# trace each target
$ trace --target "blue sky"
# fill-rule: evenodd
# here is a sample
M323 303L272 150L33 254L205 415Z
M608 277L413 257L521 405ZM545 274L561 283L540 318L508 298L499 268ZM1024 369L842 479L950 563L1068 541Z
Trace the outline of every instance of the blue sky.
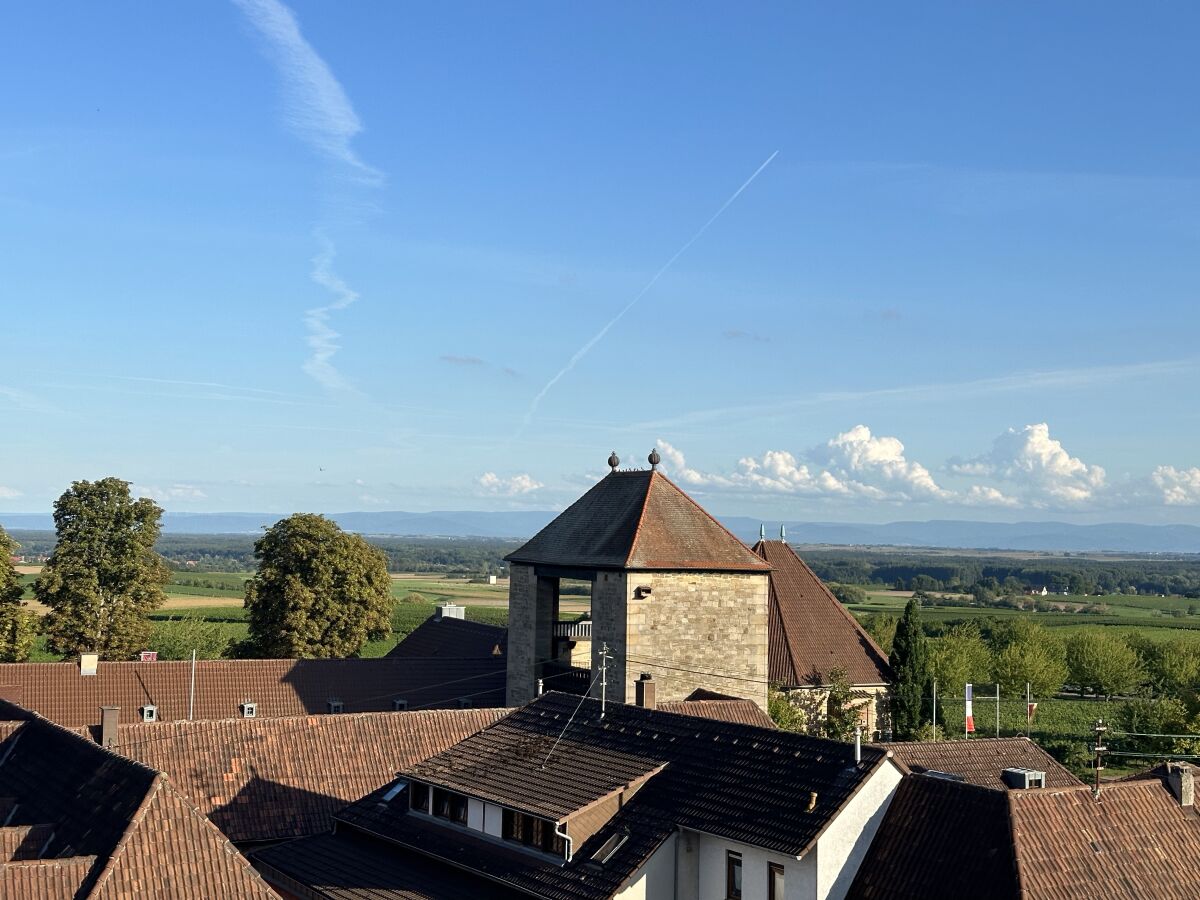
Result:
M0 280L0 511L44 511L72 479L118 474L172 510L309 510L561 507L601 474L611 448L636 465L657 443L669 473L715 511L819 520L882 521L939 517L1200 522L1200 417L1197 406L1200 257L1200 134L1192 59L1200 12L1185 6L908 4L850 10L815 4L332 4L244 0L228 3L28 4L7 9L0 44Z

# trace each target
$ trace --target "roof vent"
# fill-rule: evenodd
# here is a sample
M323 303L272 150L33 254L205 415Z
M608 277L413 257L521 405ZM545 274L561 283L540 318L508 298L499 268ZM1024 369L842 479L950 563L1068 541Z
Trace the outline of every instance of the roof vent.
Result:
M398 698L394 698L392 702L393 710L396 711L404 711L408 709L408 702L406 699Z
M620 849L629 838L628 832L617 832L608 838L596 851L591 858L591 860L601 865L606 864L611 857Z
M1003 770L1001 776L1004 782L1009 788L1018 789L1045 788L1046 772L1018 767L1011 767Z
M80 672L81 676L95 676L97 673L99 659L99 655L95 653L83 653L80 657Z
M240 711L243 718L256 718L257 712L257 703L247 701L240 704Z
M143 722L149 723L158 721L157 710L157 706L148 704L140 708L141 718Z
M920 773L927 776L940 779L959 782L965 782L965 778L961 775L937 770L930 769Z
M343 712L344 708L343 702L340 699L332 698L327 700L327 711L331 714L339 714Z

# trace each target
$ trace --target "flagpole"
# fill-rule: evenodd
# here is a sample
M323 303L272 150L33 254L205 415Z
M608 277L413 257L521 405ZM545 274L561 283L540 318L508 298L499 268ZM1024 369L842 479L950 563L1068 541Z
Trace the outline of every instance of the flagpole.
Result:
M996 703L995 712L996 720L996 737L1000 738L1000 687L998 682L996 685L996 697L995 695Z
M933 727L933 738L936 742L938 733L937 720L937 678L933 679L932 687L933 695L932 693L933 715L932 721Z

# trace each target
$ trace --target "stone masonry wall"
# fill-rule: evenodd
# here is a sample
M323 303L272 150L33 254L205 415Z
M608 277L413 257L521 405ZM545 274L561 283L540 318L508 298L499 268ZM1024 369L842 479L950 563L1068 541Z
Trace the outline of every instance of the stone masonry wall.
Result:
M634 682L642 672L651 674L658 684L658 701L683 699L698 687L751 699L765 710L767 706L768 582L766 574L736 574L697 572L631 572L611 577L608 583L598 581L593 596L593 666L599 666L597 655L601 641L608 640L615 661L610 665L609 696L634 702ZM595 595L602 585L608 589L601 603ZM625 632L621 636L617 619L625 618ZM640 586L650 586L651 592L639 597ZM624 586L623 596L608 598ZM623 586L615 580L624 577Z
M591 609L592 625L591 656L590 664L594 676L601 671L601 650L606 643L609 649L608 684L608 696L620 701L625 697L625 660L624 647L626 642L627 620L628 574L623 572L596 572L592 587ZM600 686L597 680L593 687L592 696L600 697Z
M536 679L535 662L537 658L535 650L537 619L537 580L532 566L513 564L510 568L509 601L509 621L507 643L507 683L506 702L509 707L522 705L536 698Z

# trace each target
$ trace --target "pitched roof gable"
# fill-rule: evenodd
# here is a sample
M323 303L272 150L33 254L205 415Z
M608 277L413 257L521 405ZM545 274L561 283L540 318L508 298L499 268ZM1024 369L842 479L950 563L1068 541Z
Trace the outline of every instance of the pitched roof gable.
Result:
M612 471L524 545L506 557L509 562L590 569L679 570L766 572L770 567L662 473L654 471Z
M787 686L828 685L831 671L841 667L851 685L880 685L888 682L890 674L887 656L849 612L786 542L760 540L753 548L754 553L770 564L770 601L768 627L768 665L771 681Z
M342 700L344 713L393 710L393 699L405 699L411 707L455 707L459 697L470 696L475 706L503 706L506 675L503 659L415 659L383 657L374 659L230 660L200 660L196 665L193 719L222 719L239 716L242 702L254 701L259 718L328 713L327 701ZM118 706L125 722L135 718L143 705L155 704L159 721L187 720L191 703L191 662L181 661L101 662L95 676L81 676L77 663L0 663L0 696L68 728L97 724L100 706Z
M891 742L879 744L891 752L895 760L904 768L915 773L934 771L957 775L972 784L1003 791L1008 789L1001 776L1004 769L1014 767L1045 771L1047 788L1077 787L1083 783L1036 743L1026 737L1003 737L999 738L973 738L969 740L946 740L934 742Z
M329 831L336 811L391 780L397 767L412 765L489 726L508 712L501 709L459 709L403 712L135 724L120 726L117 752L167 774L173 785L234 841L280 840Z

